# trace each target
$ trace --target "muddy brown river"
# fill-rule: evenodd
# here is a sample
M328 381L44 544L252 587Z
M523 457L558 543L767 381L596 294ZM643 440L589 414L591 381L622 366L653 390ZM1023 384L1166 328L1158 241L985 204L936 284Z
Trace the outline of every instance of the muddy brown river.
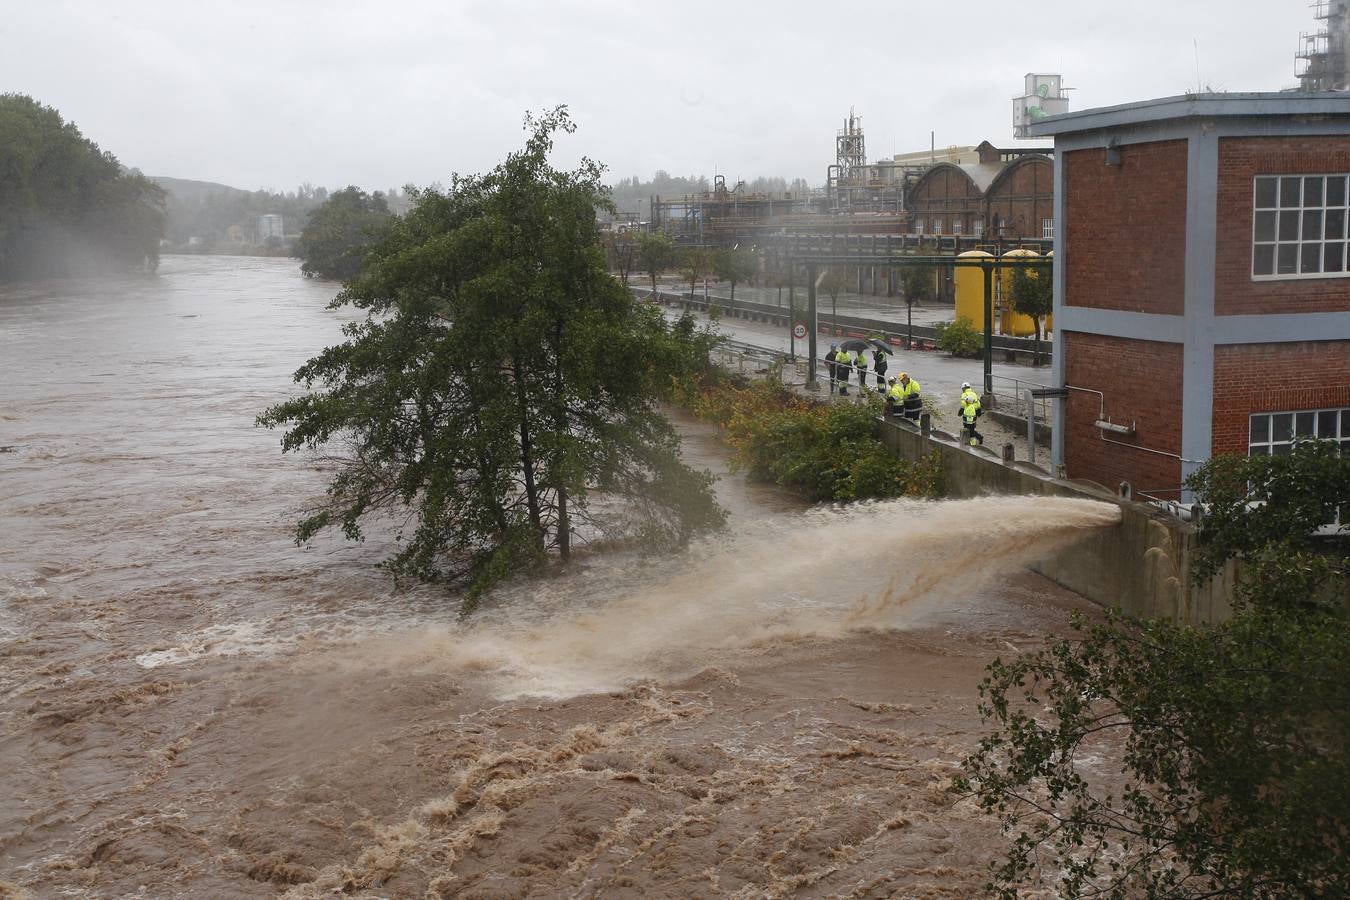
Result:
M1025 570L1030 561L1115 518L1114 506L1038 497L816 509L730 474L714 432L682 420L687 459L717 472L730 527L675 559L592 554L555 579L507 585L466 622L441 589L398 590L373 566L390 548L379 533L355 546L330 537L299 548L290 539L297 510L322 491L326 475L318 460L280 455L277 434L253 428L256 412L290 394L292 370L338 336L350 313L325 310L334 286L301 279L295 261L168 256L156 277L56 282L0 289L0 899L11 897L646 897L978 897L999 847L994 823L945 790L960 758L980 737L975 691L984 666L1066 631L1069 612L1088 604Z

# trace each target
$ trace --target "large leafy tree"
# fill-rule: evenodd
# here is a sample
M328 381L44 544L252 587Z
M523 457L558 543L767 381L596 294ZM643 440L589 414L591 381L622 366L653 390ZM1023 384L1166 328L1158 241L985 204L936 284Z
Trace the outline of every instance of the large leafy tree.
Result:
M898 280L900 289L907 308L907 346L913 347L912 312L915 305L931 299L934 294L935 268L929 264L902 266L899 270Z
M991 885L1001 897L1012 897L1047 869L1059 871L1062 896L1275 898L1350 896L1350 626L1347 622L1347 556L1345 539L1317 535L1350 498L1350 463L1331 442L1306 442L1284 457L1214 459L1188 481L1209 509L1200 526L1201 551L1192 570L1196 581L1206 580L1234 557L1241 558L1237 610L1231 621L1199 628L1162 620L1128 624L1117 617L1037 653L993 664L982 688L982 712L996 727L966 763L957 789L973 792L984 807L1000 816L1013 842Z
M285 427L284 450L343 443L347 452L322 504L297 526L301 541L331 525L358 539L370 514L392 510L404 523L397 552L385 563L398 575L469 582L469 598L509 573L537 568L555 554L566 562L577 538L635 539L670 546L723 521L711 492L711 477L681 464L675 432L653 407L677 376L705 363L710 338L696 332L689 318L669 326L656 310L638 303L607 270L594 210L604 202L598 164L585 160L575 172L556 171L548 162L554 132L574 129L563 107L533 120L527 145L486 175L455 179L449 191L424 190L366 256L366 267L333 302L363 308L369 317L347 328L348 340L309 361L295 376L311 390L261 414L260 424ZM591 504L598 494L623 502Z
M734 297L737 284L751 279L759 272L759 258L754 252L737 248L719 250L714 253L712 261L714 271L717 278L730 283L729 310L734 314Z
M1036 365L1041 363L1041 343L1045 317L1053 313L1053 275L1051 267L1039 268L1030 268L1018 266L1013 268L1010 304L1015 311L1032 318L1034 327L1034 358Z
M158 261L158 245L164 233L164 191L138 173L124 170L115 157L84 137L74 123L65 122L57 111L19 93L0 95L0 280L118 269L154 268Z
M676 250L674 243L666 233L659 231L655 232L639 232L638 237L638 261L642 269L650 276L653 300L657 297L657 276L675 262Z
M319 277L345 280L353 278L361 271L363 254L377 239L381 229L390 221L391 215L384 195L379 192L369 194L353 185L333 194L320 206L312 212L297 244L296 253L303 261L302 272L308 277Z
M628 287L631 273L638 256L638 240L635 233L627 231L610 231L605 237L604 242L611 270L615 271L623 284Z

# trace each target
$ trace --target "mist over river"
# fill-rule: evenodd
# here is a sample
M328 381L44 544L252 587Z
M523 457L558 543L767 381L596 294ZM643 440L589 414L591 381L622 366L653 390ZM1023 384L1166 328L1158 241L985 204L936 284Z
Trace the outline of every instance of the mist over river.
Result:
M328 535L303 548L291 540L297 512L323 491L328 475L321 460L279 453L279 434L253 427L256 414L296 391L291 372L339 335L352 310L326 310L337 286L301 278L295 260L166 256L156 277L60 281L0 290L0 896L301 897L733 896L967 897L979 893L997 848L995 823L944 791L960 756L977 742L976 685L988 660L1040 644L1085 603L1025 570L1026 563L1116 518L1114 506L1042 497L815 508L727 473L724 450L707 426L678 420L689 461L717 472L730 528L673 559L589 554L559 578L508 584L465 623L441 587L400 591L375 566L391 546L378 529L361 545Z

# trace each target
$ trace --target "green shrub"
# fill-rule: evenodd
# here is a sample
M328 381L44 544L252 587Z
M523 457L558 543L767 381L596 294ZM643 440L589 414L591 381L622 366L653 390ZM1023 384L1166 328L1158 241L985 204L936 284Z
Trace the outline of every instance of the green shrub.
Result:
M799 490L812 501L848 501L906 496L932 498L943 493L941 470L936 454L914 463L890 452L874 434L881 405L879 397L866 397L864 402L821 404L805 399L775 381L756 381L745 387L721 379L683 385L675 394L693 413L720 425L735 453L732 465L753 480L772 482Z
M968 319L962 317L950 323L939 323L934 326L936 334L936 347L954 356L966 358L982 358L984 345L982 332L976 329Z

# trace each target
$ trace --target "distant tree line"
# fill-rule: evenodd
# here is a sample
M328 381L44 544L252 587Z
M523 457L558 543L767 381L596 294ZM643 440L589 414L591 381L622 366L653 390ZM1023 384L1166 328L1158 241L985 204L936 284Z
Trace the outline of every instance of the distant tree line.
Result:
M256 234L256 221L259 216L274 214L282 216L286 235L299 235L307 226L313 213L335 196L327 188L306 183L291 191L254 190L248 191L208 183L161 179L168 192L167 238L176 250L191 252L266 252L287 253L291 249L283 239L259 240ZM390 211L403 212L411 205L408 196L396 189L377 193Z
M122 269L153 268L158 262L158 249L165 227L165 191L137 172L124 170L115 157L84 137L74 123L65 122L59 112L23 94L0 94L0 280L46 277Z

